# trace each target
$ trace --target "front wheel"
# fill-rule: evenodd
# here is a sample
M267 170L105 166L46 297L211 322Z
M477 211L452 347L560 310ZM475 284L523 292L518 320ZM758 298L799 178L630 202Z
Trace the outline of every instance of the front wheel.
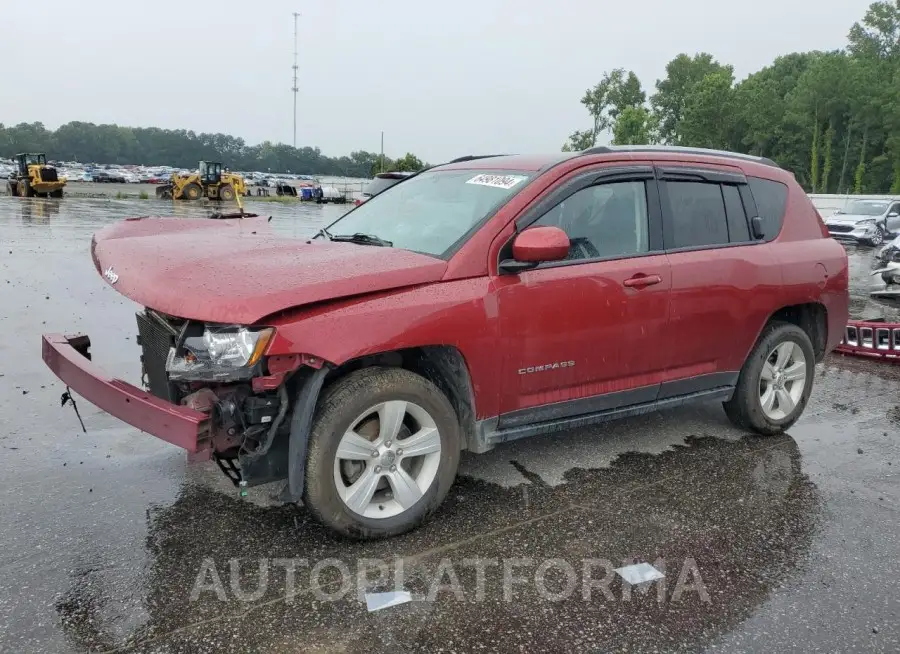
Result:
M188 200L196 200L200 198L202 194L202 188L197 184L192 182L188 184L183 188L182 193L182 197Z
M750 429L764 435L773 435L782 433L793 425L803 412L812 390L814 374L815 356L811 342L806 332L793 324L781 322L771 322L765 329L744 365L732 398L724 404L726 414L736 426Z
M461 436L456 413L443 393L432 382L405 369L373 367L351 373L325 391L318 406L311 431L306 468L305 504L317 519L341 534L360 539L371 539L397 535L415 528L431 515L442 502L455 478L459 460Z
M877 247L883 244L885 237L885 230L881 225L877 225L875 230L869 240L870 244Z

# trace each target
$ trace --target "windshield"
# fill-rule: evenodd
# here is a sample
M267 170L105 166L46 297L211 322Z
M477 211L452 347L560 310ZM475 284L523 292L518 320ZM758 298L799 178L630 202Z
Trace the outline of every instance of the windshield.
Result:
M333 235L367 234L392 243L393 247L411 250L436 256L444 256L469 230L491 214L513 195L524 187L531 173L516 171L432 170L412 177L377 195L329 226L328 231Z
M838 213L845 214L862 215L877 216L882 214L888 208L888 202L878 201L855 200L850 202Z

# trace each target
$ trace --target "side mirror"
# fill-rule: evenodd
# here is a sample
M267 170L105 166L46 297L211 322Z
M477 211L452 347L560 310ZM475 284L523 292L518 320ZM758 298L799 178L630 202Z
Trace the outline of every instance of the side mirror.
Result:
M512 246L513 259L501 261L500 268L501 272L514 273L534 267L543 262L564 260L568 255L570 244L569 238L563 230L554 226L540 226L526 229L515 237Z
M757 216L750 219L750 223L753 239L761 239L765 237L765 232L763 227L762 220L759 216Z
M900 217L900 213L896 212L891 212L886 216L889 218L893 218Z

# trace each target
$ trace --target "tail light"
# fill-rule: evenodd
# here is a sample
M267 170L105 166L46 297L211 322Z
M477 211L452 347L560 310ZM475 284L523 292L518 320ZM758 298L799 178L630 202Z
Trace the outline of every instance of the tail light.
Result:
M362 200L357 198L357 199L354 200L354 205L357 206L361 205L362 204Z

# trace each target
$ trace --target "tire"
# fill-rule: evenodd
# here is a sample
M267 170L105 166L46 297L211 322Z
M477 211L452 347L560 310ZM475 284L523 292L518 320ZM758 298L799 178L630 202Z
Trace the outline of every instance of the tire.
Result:
M885 233L884 227L877 224L875 232L869 240L869 244L876 247L880 246L884 243Z
M198 184L194 183L189 183L183 188L182 193L182 198L189 200L195 200L199 199L202 195L202 189Z
M318 520L342 535L363 540L394 536L411 530L423 523L441 504L454 480L459 462L461 438L458 418L448 399L433 383L410 371L398 368L372 367L350 373L325 390L318 403L310 435L306 469L304 503ZM402 403L400 428L400 439L378 441L382 422L378 408L397 407ZM438 432L427 440L431 450L420 456L403 455L402 446L411 433L426 436L428 417ZM369 458L368 441L355 440L365 445L354 450L349 458L337 456L339 445L353 451L353 442L345 443L346 433L352 426L358 438L369 438L373 452L382 452L382 456ZM354 483L371 479L374 490L357 503L368 516L350 507ZM404 480L427 485L424 489L417 485L405 485L407 506L393 495L400 495L397 483ZM386 471L392 461L400 474ZM385 518L376 515L385 510Z
M9 193L11 197L18 197L18 187L17 183L13 181L9 181L7 185Z
M63 189L58 189L51 192L50 195L51 198L55 198L59 199L63 198L64 194L64 193Z
M19 195L22 197L34 197L35 193L28 180L20 180L19 185Z
M235 193L234 188L230 185L224 185L219 188L218 196L220 200L227 201L231 201L235 199Z
M723 405L730 420L738 427L752 430L762 435L772 435L781 434L792 426L803 412L812 390L815 371L815 354L808 334L795 325L778 321L774 321L767 325L744 364L732 398ZM764 367L769 363L768 374L772 374L773 355L776 363L780 347L790 348L788 344L793 344L796 349L781 368L790 371L801 355L804 360L803 385L795 392L797 380L785 381L780 391L789 397L793 407L790 411L784 411L777 381L767 382L762 379ZM775 403L768 412L764 407L764 402L771 399L773 394ZM771 390L772 395L764 394L764 387ZM776 364L774 372L778 373L779 369Z

